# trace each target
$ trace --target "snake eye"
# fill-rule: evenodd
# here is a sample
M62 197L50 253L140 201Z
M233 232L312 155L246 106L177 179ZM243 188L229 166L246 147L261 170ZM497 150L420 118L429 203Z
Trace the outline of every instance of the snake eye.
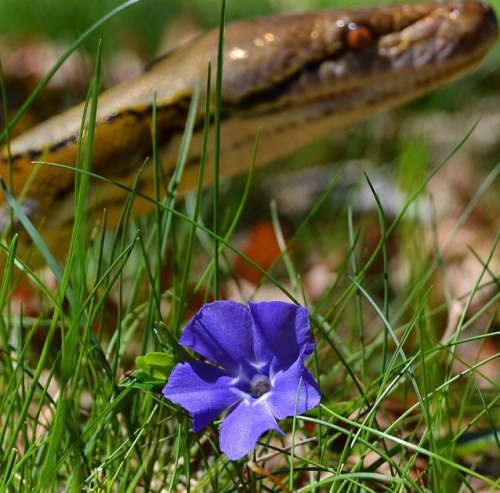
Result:
M345 40L347 48L354 51L359 51L367 48L373 45L375 38L373 33L370 28L364 25L352 22L348 24L347 29L345 35Z

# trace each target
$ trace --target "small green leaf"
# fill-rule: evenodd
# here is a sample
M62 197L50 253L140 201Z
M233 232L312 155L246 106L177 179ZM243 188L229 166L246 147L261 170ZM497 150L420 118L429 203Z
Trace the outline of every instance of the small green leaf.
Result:
M159 379L165 379L169 376L172 369L175 364L175 358L171 353L159 352L152 352L136 358L136 364L139 369L153 377Z
M120 387L131 387L139 389L145 391L160 392L164 387L166 383L165 377L161 379L153 377L149 374L142 370L138 370L133 373L129 375L123 380L119 384Z
M458 457L477 456L486 452L487 450L492 449L498 445L498 430L488 430L486 431L468 432L460 438L454 450L454 455Z

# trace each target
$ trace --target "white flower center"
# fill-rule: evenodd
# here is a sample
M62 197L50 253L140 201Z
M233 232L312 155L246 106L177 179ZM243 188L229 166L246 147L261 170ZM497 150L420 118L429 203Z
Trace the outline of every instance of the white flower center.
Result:
M252 379L250 383L250 391L253 398L259 398L270 390L270 381L268 377L260 374L256 374Z

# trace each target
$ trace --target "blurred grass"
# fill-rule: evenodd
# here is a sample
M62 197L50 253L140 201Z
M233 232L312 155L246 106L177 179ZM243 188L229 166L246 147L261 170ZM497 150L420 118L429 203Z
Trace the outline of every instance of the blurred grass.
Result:
M104 55L124 45L130 48L135 41L145 58L153 56L167 24L177 16L186 13L206 28L215 26L219 19L220 2L202 0L189 2L181 1L142 0L133 6L112 21L90 38L86 45L87 49L95 44L100 37L104 37ZM27 37L38 36L59 40L73 40L92 24L123 2L119 0L108 0L84 2L71 0L62 2L54 2L50 0L39 0L32 2L19 2L15 0L5 0L0 3L0 30L2 37L22 36ZM239 2L229 11L228 18L246 17L259 14L268 13L272 10L266 0L257 0L252 2Z
M93 48L100 37L104 39L104 55L124 45L128 46L136 41L142 55L147 58L156 55L156 50L168 22L182 14L192 16L204 29L216 26L219 20L220 0L142 0L108 23L107 26L90 38L86 46ZM116 7L122 4L122 0L93 0L86 2L71 0L56 2L52 0L38 0L30 2L26 0L1 0L0 5L0 32L2 38L39 36L52 39L72 41L92 24ZM227 18L229 22L234 19L287 11L345 7L381 3L374 0L358 0L354 1L340 0L254 0L250 2L228 1ZM500 0L490 0L490 4L498 13L500 9Z

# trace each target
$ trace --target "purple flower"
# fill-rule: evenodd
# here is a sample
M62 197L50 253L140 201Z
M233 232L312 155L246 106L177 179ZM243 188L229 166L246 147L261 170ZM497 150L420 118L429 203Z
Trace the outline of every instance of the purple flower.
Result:
M197 361L183 362L175 366L163 391L165 397L189 411L193 419L193 430L198 432L225 410L229 410L220 427L220 448L232 461L240 458L252 450L263 433L269 430L274 430L284 435L276 420L303 413L319 404L320 396L317 383L303 363L314 353L314 343L309 326L309 316L307 308L279 301L252 303L248 306L230 301L219 301L203 306L184 330L179 343L193 350L214 364Z

